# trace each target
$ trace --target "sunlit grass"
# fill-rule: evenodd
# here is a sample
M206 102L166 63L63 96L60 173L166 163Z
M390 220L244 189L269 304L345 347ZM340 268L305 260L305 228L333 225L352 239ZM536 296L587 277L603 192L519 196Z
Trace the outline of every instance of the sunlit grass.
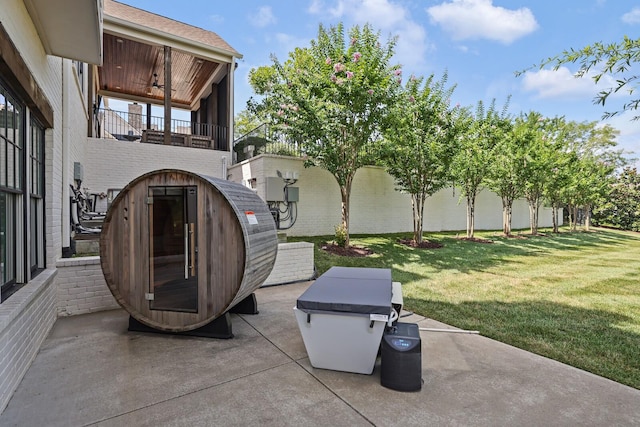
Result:
M424 238L444 244L441 249L415 249L399 244L397 239L408 235L351 236L351 244L371 248L376 254L365 258L351 258L332 255L320 249L320 243L332 238L300 238L315 243L315 260L319 275L334 265L391 268L393 280L402 282L405 307L417 313L460 328L478 330L484 335L557 360L640 389L640 234L599 229L595 232L584 232L552 234L545 230L546 236L518 238L504 238L495 233L477 233L481 237L492 239L493 244L482 244L456 239L456 233L425 234Z

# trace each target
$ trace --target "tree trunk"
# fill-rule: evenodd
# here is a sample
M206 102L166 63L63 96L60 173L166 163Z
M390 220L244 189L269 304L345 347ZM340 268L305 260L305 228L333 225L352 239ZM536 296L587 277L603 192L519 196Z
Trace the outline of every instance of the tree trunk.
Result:
M577 218L578 208L576 205L570 204L569 207L570 219L570 223L571 231L574 231L573 232L577 231Z
M475 212L475 194L473 195L469 195L465 198L467 198L467 238L474 238L475 218L474 219Z
M422 235L423 233L423 226L424 208L426 197L422 194L412 194L411 198L413 211L413 237L414 241L418 244L422 243L423 239Z
M507 198L502 197L503 213L503 232L505 236L509 236L511 234L512 212L512 201Z
M553 229L553 233L558 233L558 222L557 218L558 212L558 207L556 203L553 203L552 206L552 217Z
M591 213L591 206L590 204L586 204L584 207L585 213L585 231L590 231Z
M527 197L527 202L529 202L529 226L531 230L531 235L534 236L538 233L538 212L540 209L540 197Z
M341 205L342 225L346 232L345 248L349 248L350 244L349 220L350 204L350 195L352 183L355 172L347 175L345 179L345 185L340 185L341 199Z
M345 248L348 248L350 246L349 227L349 192L346 188L341 186L340 188L341 194L341 205L342 225L346 232Z
M531 235L537 235L538 231L538 225L539 221L538 220L539 210L538 199L529 200L530 222L530 231Z

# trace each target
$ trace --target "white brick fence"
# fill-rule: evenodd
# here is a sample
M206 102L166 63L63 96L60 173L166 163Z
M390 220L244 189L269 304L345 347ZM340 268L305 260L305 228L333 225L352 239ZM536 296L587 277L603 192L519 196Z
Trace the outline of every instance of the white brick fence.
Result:
M118 305L107 286L101 269L99 256L62 259L57 262L58 273L56 278L57 290L57 316L68 316L118 308ZM313 244L306 242L296 242L292 243L280 243L274 267L263 286L289 283L312 279L314 274L314 265Z
M267 286L309 280L313 278L315 273L314 264L314 247L312 243L306 242L294 242L290 243L280 243L278 246L278 251L273 270L262 286Z
M55 306L56 300L54 281L56 270L48 269L43 271L9 299L0 305L0 359L2 366L0 377L0 414L4 409L16 388L22 379L53 325L56 318Z

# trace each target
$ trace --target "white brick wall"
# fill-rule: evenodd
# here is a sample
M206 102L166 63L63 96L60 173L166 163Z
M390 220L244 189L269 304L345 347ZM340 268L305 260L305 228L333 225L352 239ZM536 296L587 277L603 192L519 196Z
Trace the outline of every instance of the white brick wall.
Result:
M314 247L312 243L306 242L294 242L290 243L279 243L278 250L273 270L267 278L262 286L266 286L280 284L309 280L313 278L315 272L314 261Z
M55 270L45 270L7 300L0 305L0 413L3 411L37 353L42 343L47 336L56 319L56 296L54 282Z
M299 173L299 178L295 186L299 188L298 217L294 226L285 232L293 236L334 235L334 227L341 222L340 194L338 185L334 177L327 171L318 167L304 168L302 159L271 155L262 155L229 168L229 179L246 185L248 180L256 178L256 193L264 199L266 177L277 177L276 171L290 171ZM411 201L409 195L397 191L393 179L383 168L371 166L359 169L354 177L350 202L350 233L355 234L366 234L404 232L413 232ZM439 192L427 199L425 210L424 231L466 230L466 201L460 199L460 191L449 188ZM482 190L476 198L476 230L502 230L502 206L500 198L488 190ZM525 200L519 200L514 203L512 225L514 229L529 227L528 206ZM552 209L540 208L540 226L552 226Z
M82 142L86 149L82 162L84 167L84 177L83 186L89 187L92 192L105 192L109 188L123 188L134 179L145 173L164 168L180 169L215 177L222 178L223 156L230 162L231 156L230 152L214 150L178 147L145 143L92 138L85 138Z
M105 282L98 256L63 259L58 260L56 267L58 272L55 282L57 290L57 314L62 317L118 308L119 306ZM314 273L314 259L313 244L307 242L279 243L274 268L266 280L264 285L271 285L288 283L312 279Z
M97 255L92 257L83 257L58 260L57 264L58 274L56 279L57 291L57 316L68 316L118 308L119 306L106 284L100 264L100 259Z
M56 319L55 261L60 257L62 245L62 221L69 221L63 211L62 187L69 184L63 182L63 133L67 133L72 144L81 144L86 138L86 115L83 111L83 101L77 87L63 87L63 69L71 61L46 55L35 28L22 0L2 0L0 11L0 20L53 110L53 127L45 131L45 209L46 269L0 305L0 411L2 411L28 368ZM63 101L70 107L68 116L74 119L63 122Z

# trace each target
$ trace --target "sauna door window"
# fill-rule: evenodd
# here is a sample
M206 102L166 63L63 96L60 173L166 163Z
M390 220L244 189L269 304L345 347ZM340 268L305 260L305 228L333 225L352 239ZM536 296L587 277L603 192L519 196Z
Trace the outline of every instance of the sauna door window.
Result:
M197 312L198 306L197 265L197 186L151 186L148 191L149 201L149 217L151 258L150 267L150 288L147 296L152 310L158 310L188 312Z

